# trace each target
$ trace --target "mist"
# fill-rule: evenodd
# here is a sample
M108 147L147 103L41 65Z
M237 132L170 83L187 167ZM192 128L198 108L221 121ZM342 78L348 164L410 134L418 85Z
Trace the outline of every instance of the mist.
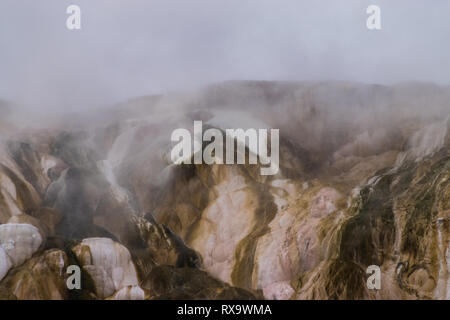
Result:
M365 299L450 299L449 225L450 205L450 45L449 0L434 0L432 6L421 0L304 0L0 0L0 299L273 299ZM66 29L66 8L75 3L81 8L81 30ZM368 30L366 8L373 3L381 7L381 30ZM374 266L383 271L382 287L370 292L368 272ZM182 151L187 163L179 164L174 133L178 128L189 143ZM72 266L80 268L83 284L74 292L70 284ZM207 133L209 128L216 131L214 156ZM270 128L270 148L259 140ZM194 161L203 153L215 161ZM258 128L258 146L250 141ZM196 131L196 121L203 123Z
M450 2L443 0L434 1L432 6L423 1L342 1L254 0L244 1L172 0L132 1L106 0L71 1L41 0L3 0L0 4L0 98L25 107L34 114L74 112L109 106L133 97L177 91L189 91L209 84L230 80L310 81L337 80L384 84L416 81L450 85L450 47L448 43ZM369 4L377 4L381 8L382 30L370 32L366 27L366 9ZM82 14L82 30L71 31L66 28L66 8L71 4L79 4Z

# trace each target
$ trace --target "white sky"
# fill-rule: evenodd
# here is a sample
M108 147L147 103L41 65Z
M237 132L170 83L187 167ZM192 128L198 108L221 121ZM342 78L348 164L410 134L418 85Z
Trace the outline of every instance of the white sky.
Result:
M63 110L84 109L116 102L135 96L178 90L186 90L213 82L244 79L261 80L345 80L387 84L406 81L424 81L450 85L450 1L446 0L307 0L61 0L0 0L0 98L12 100L32 107ZM67 18L66 9L69 4L78 4L82 11L82 29L78 31L67 31L65 24ZM366 27L366 8L370 3L381 6L382 31L369 31Z

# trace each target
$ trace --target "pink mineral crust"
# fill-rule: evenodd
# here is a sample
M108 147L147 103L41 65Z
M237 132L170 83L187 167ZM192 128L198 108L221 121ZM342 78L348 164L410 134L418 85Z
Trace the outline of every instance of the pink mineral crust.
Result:
M266 299L277 300L288 300L295 292L288 281L279 281L281 282L276 282L264 288L263 291L264 296Z
M308 214L302 218L298 209L289 209L280 213L270 224L271 232L260 239L258 243L257 258L258 263L256 268L257 272L257 286L263 289L263 293L266 299L289 299L291 295L294 291L290 284L291 279L296 275L309 270L317 266L320 261L321 253L322 249L317 235L316 228L322 219L336 211L336 202L341 196L335 189L328 187L324 187L318 191L309 203Z
M315 218L322 218L327 216L331 213L336 210L335 202L341 195L334 189L329 187L325 187L320 190L314 198L311 203L310 210L310 215Z

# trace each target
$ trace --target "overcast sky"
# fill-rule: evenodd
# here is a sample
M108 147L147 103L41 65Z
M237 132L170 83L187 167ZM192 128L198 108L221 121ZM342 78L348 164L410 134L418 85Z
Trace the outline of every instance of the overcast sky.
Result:
M212 82L240 79L271 80L344 80L386 84L405 81L424 81L450 85L450 0L371 0L163 0L0 0L0 98L27 104L36 108L46 107L58 109L86 108L113 103L135 96L178 90L187 90ZM82 30L69 32L66 27L66 7L71 4L80 5L82 13ZM382 31L369 31L366 27L366 9L369 4L378 4L381 8Z

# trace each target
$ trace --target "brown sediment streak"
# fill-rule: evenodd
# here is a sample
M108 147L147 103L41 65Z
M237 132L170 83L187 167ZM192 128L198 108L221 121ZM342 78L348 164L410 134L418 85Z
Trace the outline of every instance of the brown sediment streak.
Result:
M254 267L254 262L258 239L269 231L269 224L275 216L277 212L277 208L272 195L268 190L268 186L254 182L257 185L259 205L254 214L255 214L257 223L254 226L253 230L238 243L235 250L235 257L236 261L231 274L232 284L236 286L248 289L251 289L252 285L252 275Z

